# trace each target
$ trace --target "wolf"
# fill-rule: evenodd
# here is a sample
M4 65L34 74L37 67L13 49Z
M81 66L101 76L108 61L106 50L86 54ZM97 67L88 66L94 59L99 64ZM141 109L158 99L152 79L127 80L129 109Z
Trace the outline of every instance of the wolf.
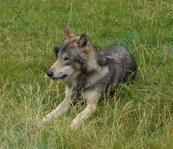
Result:
M64 31L65 38L62 44L58 47L54 48L55 53L57 57L56 61L54 63L47 72L48 76L55 80L64 79L65 85L65 97L63 101L51 112L44 117L41 122L44 124L54 119L56 119L63 114L68 111L74 100L79 97L86 100L87 105L85 109L74 118L70 126L73 129L79 127L81 123L95 112L97 107L98 102L102 95L109 93L113 90L115 90L117 86L120 82L124 83L134 79L137 71L137 65L133 57L129 53L127 49L121 46L117 45L113 45L99 52L92 45L86 33L79 35L81 36L76 36L66 27Z

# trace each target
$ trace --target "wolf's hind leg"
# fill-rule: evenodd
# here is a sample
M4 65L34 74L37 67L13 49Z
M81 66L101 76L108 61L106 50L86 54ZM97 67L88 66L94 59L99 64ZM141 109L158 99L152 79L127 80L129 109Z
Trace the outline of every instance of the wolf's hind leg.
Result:
M86 98L87 102L87 106L82 112L78 114L74 120L72 122L70 126L72 129L75 128L76 128L86 119L94 112L96 111L97 104L101 95L100 91L97 89L95 90L88 91L84 93L84 98Z
M72 97L72 90L68 87L66 85L65 93L65 97L63 101L51 112L44 117L41 121L41 125L42 124L46 123L52 120L57 118L68 111L68 109L69 109L72 102L71 95Z

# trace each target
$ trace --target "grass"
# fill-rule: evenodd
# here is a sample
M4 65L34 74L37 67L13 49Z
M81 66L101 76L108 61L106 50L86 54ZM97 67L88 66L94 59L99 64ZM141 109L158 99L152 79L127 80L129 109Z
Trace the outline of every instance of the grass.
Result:
M90 0L86 1L82 0L61 1L55 0L1 0L0 3L0 104L0 149L9 149L28 149L65 148L98 149L102 148L107 149L136 149L148 148L163 149L169 149L173 148L173 70L173 3L171 0L152 0L154 1L136 0L132 1L128 0ZM62 28L67 25L77 34L87 33L93 43L100 49L114 43L124 45L135 57L139 66L138 73L135 81L127 86L125 85L120 85L117 90L117 96L107 100L101 100L98 107L98 111L78 129L74 131L69 129L69 125L72 120L85 106L75 107L57 121L40 129L37 128L38 121L47 113L51 111L64 97L64 86L62 80L59 84L50 80L44 73L54 61L54 56L52 51L52 47L60 43L63 39Z

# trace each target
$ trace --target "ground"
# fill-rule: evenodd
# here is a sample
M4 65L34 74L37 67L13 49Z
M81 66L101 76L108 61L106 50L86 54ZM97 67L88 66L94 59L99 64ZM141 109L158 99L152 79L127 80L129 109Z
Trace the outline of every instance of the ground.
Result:
M122 149L143 149L141 148L169 149L173 148L173 41L173 4L172 0L136 0L132 1L128 0L22 0L1 0L0 3L0 105L0 148L33 149L39 148L44 149L64 148L71 149L101 149ZM72 120L85 106L81 104L73 108L58 120L51 123L41 128L38 127L39 120L46 114L52 110L64 98L64 86L63 81L57 82L52 81L47 77L45 73L55 59L52 49L54 46L60 44L64 37L62 30L64 26L69 26L76 34L87 33L91 41L99 50L112 44L119 44L127 47L134 56L138 65L138 71L136 79L131 83L127 85L121 84L116 90L116 96L108 97L100 101L97 112L91 117L77 130L70 130L69 125Z

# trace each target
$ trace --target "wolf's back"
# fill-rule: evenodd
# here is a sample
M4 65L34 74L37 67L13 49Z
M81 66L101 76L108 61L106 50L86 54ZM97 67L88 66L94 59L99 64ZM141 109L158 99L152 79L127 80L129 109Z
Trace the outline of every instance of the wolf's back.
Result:
M129 54L128 50L125 48L121 46L114 45L110 47L105 49L105 50L101 52L107 59L108 62L109 60L109 65L111 65L110 70L111 68L111 72L115 71L114 75L115 74L119 75L121 73L119 80L119 82L126 82L135 78L137 70L137 65L135 60L133 56ZM115 77L117 77L116 75Z

